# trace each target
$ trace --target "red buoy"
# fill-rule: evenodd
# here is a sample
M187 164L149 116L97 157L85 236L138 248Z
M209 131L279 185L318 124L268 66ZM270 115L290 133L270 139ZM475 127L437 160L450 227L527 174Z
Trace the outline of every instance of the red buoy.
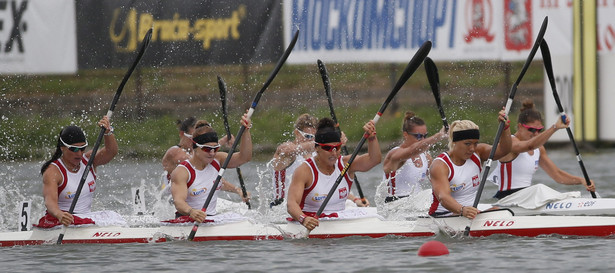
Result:
M425 243L419 248L418 252L418 256L438 256L445 255L449 254L449 251L447 247L442 243L438 241L433 240Z

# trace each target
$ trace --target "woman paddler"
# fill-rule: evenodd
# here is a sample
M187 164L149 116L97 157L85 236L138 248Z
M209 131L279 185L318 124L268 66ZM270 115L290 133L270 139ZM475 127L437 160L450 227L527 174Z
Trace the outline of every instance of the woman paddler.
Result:
M85 181L84 185L76 203L73 213L82 215L74 215L68 212L75 197L76 192L89 159L93 151L84 152L88 145L84 132L77 126L67 126L61 130L57 140L56 150L52 158L45 162L40 170L43 177L43 195L47 212L39 221L38 227L47 228L62 224L66 226L73 224L77 225L84 224L94 224L98 217L86 214L91 213L91 207L96 187L96 167L106 164L112 160L118 152L118 145L108 118L104 116L97 124L105 128L104 141L105 146L97 150L94 161ZM106 211L99 216L112 219L99 219L103 221L125 223L123 219L117 213Z
M329 118L323 118L318 123L315 138L316 155L307 159L294 172L288 194L287 211L293 219L299 222L310 231L319 225L319 221L315 215L333 185L347 163L351 156L340 156L340 149L342 145L340 133L336 130L334 121ZM336 212L344 211L347 198L359 206L369 206L369 202L365 205L360 198L352 195L350 191L355 171L363 172L368 171L381 162L382 156L377 138L375 124L372 120L363 126L368 142L368 153L356 157L324 209L321 217L334 217Z
M181 222L194 220L200 223L204 221L208 215L211 216L217 214L216 208L217 200L217 192L215 192L205 212L202 209L217 177L222 162L224 162L229 154L225 152L219 152L220 145L217 134L211 126L205 121L200 121L196 123L192 139L193 145L193 152L189 159L180 163L171 174L171 191L176 211L176 217ZM252 144L250 132L251 124L246 112L242 117L241 124L246 127L241 139L239 152L233 154L228 164L227 168L235 168L251 160L252 156ZM236 193L243 199L242 189L223 180L221 180L217 189ZM248 198L243 200L245 203L249 198L248 194Z
M433 191L433 201L429 211L430 216L438 216L461 215L470 219L474 219L479 212L473 205L480 182L482 162L488 159L493 145L478 143L480 137L479 128L475 123L469 120L456 120L449 127L449 151L441 154L435 159L430 167L430 179ZM505 111L501 110L499 114L498 120L506 123L493 159L497 160L510 152L512 143L509 126Z

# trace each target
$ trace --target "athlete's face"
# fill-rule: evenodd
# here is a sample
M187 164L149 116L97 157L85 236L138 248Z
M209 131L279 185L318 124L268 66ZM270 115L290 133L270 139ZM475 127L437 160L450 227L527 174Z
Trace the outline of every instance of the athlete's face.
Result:
M317 152L319 156L320 156L329 162L329 164L334 165L337 159L340 155L340 149L343 143L339 142L330 142L332 143L317 144Z
M465 160L469 159L476 150L478 143L479 139L468 139L464 140L456 141L452 151L453 156L459 158L463 160Z

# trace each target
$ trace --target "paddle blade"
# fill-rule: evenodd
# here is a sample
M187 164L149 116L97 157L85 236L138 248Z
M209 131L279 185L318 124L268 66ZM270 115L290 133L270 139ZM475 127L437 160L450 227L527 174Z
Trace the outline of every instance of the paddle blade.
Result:
M530 65L543 39L548 23L548 16L544 17L541 27L536 38L532 48L522 69L518 77L513 86L509 95L509 98L513 99L516 91L516 88L524 76Z
M326 94L330 111L330 114L333 120L337 125L338 123L338 130L339 128L339 124L336 117L333 104L331 90L330 79L325 65L321 60L317 60L317 62L320 74L322 79Z
M327 97L330 98L331 96L331 92L330 81L327 69L324 63L319 59L318 58L317 63L319 70L323 83Z
M218 86L219 86L220 98L222 107L222 111L223 115L226 115L227 113L227 109L226 94L227 92L226 85L223 79L219 76L217 76Z
M141 42L141 46L137 55L130 68L125 74L123 79L119 85L113 100L108 111L107 116L111 118L112 113L124 87L132 73L141 59L150 43L151 38L153 29L149 29Z
M425 68L427 77L432 90L442 121L446 131L448 131L449 127L441 102L439 87L439 76L437 68L435 64L431 58L426 57L424 63Z
M543 57L543 61L546 73L552 90L553 95L555 99L559 112L563 114L564 110L560 100L557 92L552 63L550 51L547 43L544 38L540 46L541 52ZM563 122L565 122L565 117L563 117Z
M286 61L293 49L298 39L299 31L300 30L297 30L294 35L284 53L280 58L277 63L276 66L265 83L261 89L256 95L252 103L252 108L255 108L257 105L259 100L263 93L271 83L276 76L283 65Z
M429 53L431 49L432 45L432 41L425 41L419 49L415 54L408 64L389 95L385 101L380 109L378 114L381 115L400 89L407 81L413 74L423 62Z

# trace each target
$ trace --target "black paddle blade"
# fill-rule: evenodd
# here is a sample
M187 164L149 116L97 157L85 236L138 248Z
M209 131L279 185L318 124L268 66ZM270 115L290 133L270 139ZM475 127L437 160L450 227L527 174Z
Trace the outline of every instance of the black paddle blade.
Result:
M323 83L325 90L325 91L327 98L331 98L331 89L329 76L325 64L319 59L318 58L317 63L319 70ZM329 100L329 104L330 108L332 108L332 104L331 100Z
M299 31L300 30L297 30L294 35L290 43L286 49L284 53L280 58L277 63L276 66L265 83L261 89L256 95L252 103L252 108L255 108L263 93L271 83L276 76L283 65L286 61L293 49L298 39Z
M382 114L390 102L401 88L413 74L423 62L424 59L426 58L430 51L432 46L432 41L425 41L421 46L415 54L408 64L389 95L380 109L378 113Z
M323 83L328 101L329 108L330 110L330 114L335 123L338 124L338 122L335 114L334 109L332 98L330 80L325 64L320 60L317 60L317 62L319 70Z
M544 17L541 27L536 38L532 48L522 69L518 77L510 91L509 98L513 99L518 85L521 81L529 67L543 39L548 23L548 16Z
M153 29L149 29L141 42L141 46L137 55L134 61L129 69L125 74L123 79L119 85L113 100L110 106L108 114L109 118L111 118L109 114L112 113L124 87L132 73L135 69L137 65L140 61L150 43L151 38Z
M448 132L449 127L443 108L441 104L441 100L439 88L439 76L437 68L435 64L431 58L426 57L424 63L425 68L427 77L432 90L442 121L446 131Z
M218 83L222 108L222 113L224 125L228 140L230 140L231 134L229 125L228 120L227 104L226 95L227 93L226 84L223 79L219 76L217 76Z
M554 76L552 63L550 51L546 41L544 38L540 46L541 51L543 58L543 62L548 79L552 90L553 95L555 99L559 112L563 114L564 110L557 92Z

